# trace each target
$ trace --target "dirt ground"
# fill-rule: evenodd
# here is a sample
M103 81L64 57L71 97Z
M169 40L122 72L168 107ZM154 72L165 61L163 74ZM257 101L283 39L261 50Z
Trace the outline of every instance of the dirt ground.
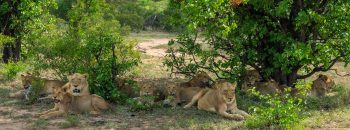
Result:
M15 130L34 129L89 129L131 129L135 130L146 129L228 129L237 129L244 128L242 122L233 121L221 118L215 114L201 111L194 109L185 110L179 107L174 109L168 108L156 108L149 112L131 112L128 110L128 106L113 104L113 111L108 111L98 117L94 117L87 114L78 115L70 114L68 116L45 120L34 118L33 115L39 112L52 108L53 104L49 101L41 101L32 105L28 105L23 100L17 99L12 99L7 97L8 93L16 90L11 88L9 82L0 81L0 130L11 129ZM142 64L138 67L136 71L142 72L138 78L156 78L169 77L169 73L163 65L162 63L167 47L167 43L170 39L175 37L175 35L171 34L155 32L141 32L143 33L131 34L130 39L137 39L139 42L137 48L144 53L142 56ZM303 126L315 129L346 128L350 128L350 107L335 109L337 110L310 113L310 117L302 122ZM342 77L335 74L333 70L325 73L334 77L336 83L350 88L350 77ZM337 63L334 68L338 68L339 72L350 72L350 67L344 68L342 63ZM306 80L312 80L316 78L317 74L316 75ZM68 117L76 117L76 119L72 121ZM74 121L76 121L75 125L72 125Z

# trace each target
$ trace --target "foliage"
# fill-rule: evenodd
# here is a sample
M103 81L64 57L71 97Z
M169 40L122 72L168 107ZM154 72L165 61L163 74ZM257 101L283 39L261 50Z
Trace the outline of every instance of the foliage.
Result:
M257 96L260 100L265 101L267 101L256 106L253 106L249 109L251 109L253 113L251 118L250 118L245 122L247 127L252 128L258 128L273 127L291 129L293 125L297 124L302 118L302 113L304 109L305 104L301 98L295 97L294 97L289 94L291 90L290 88L287 88L284 94L280 95L277 94L273 95L263 95L254 89L252 89L252 95ZM298 84L297 87L300 88L308 88L312 85L309 84L304 86L305 85ZM305 95L306 91L301 92Z
M180 19L183 17L181 9L181 5L179 4L178 0L170 0L167 7L163 12L162 18L158 21L160 21L160 25L158 26L163 26L164 30L172 32L180 32L184 30L185 26Z
M247 65L256 69L266 79L273 79L278 82L292 87L298 79L303 79L308 77L319 71L328 71L339 59L344 58L345 64L349 63L350 49L349 38L350 27L348 23L350 22L350 17L346 17L350 12L350 5L346 4L347 0L331 1L301 1L281 0L277 1L261 0L249 0L237 6L233 6L228 0L215 0L211 1L203 0L184 0L178 2L183 15L179 22L186 26L186 30L179 35L175 41L168 42L170 46L177 42L180 46L178 49L170 49L165 64L173 71L177 71L183 73L192 73L199 69L205 69L214 73L220 78L228 78L237 80ZM305 72L304 76L297 72Z
M29 100L25 102L28 104L32 104L36 102L42 95L41 96L43 89L44 91L44 80L42 79L35 79L37 80L33 80L31 86L32 84L31 89L29 95Z
M10 62L6 64L2 64L2 69L0 70L0 74L3 75L6 80L11 80L15 79L17 75L19 72L23 72L26 68L26 64L25 64L21 62L13 63L15 62Z
M79 72L89 74L89 83L91 92L101 96L108 100L115 101L119 101L124 100L120 93L114 85L113 82L116 75L122 75L133 67L139 63L139 54L134 48L136 44L134 41L123 40L129 31L128 28L121 27L118 21L111 19L105 19L106 14L104 9L108 8L108 5L102 1L95 1L85 0L73 4L72 8L68 13L69 22L65 22L52 15L44 15L38 19L26 25L26 28L31 31L25 35L24 40L27 45L25 48L27 50L26 54L31 58L31 64L35 66L35 70L45 70L49 69L54 71L59 76L63 78L70 74Z
M341 107L346 106L350 104L350 91L347 87L336 85L329 94L332 94L322 97L308 96L305 98L306 106L309 110L326 110L335 109Z
M0 2L0 28L1 32L0 37L0 44L6 44L3 46L1 46L3 55L2 56L4 62L7 63L10 61L16 62L20 60L21 44L21 33L29 31L24 28L24 26L27 22L40 16L49 13L48 8L56 8L55 0L41 0L39 3L35 0L28 0L24 1L14 0L5 0Z

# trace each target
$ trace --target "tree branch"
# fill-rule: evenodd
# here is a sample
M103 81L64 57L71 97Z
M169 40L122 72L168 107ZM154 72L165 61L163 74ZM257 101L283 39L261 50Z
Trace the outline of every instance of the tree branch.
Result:
M337 57L330 62L331 64L328 68L324 68L324 65L317 67L316 67L309 73L305 75L299 75L298 74L297 79L304 79L311 76L315 73L321 71L325 72L326 71L330 70L339 59L341 56L340 56L338 57Z

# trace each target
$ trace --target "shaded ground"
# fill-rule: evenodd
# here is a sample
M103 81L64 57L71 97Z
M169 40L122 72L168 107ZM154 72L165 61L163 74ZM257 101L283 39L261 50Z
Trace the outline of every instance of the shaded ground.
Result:
M32 105L28 105L22 100L7 98L8 93L13 90L8 82L0 81L0 130L5 129L13 129L17 130L30 129L60 129L62 128L71 129L153 129L222 129L243 128L243 122L239 122L223 119L215 114L196 110L196 109L185 110L179 107L175 109L165 108L157 108L149 112L142 112L136 113L128 111L128 106L125 106L113 104L114 111L107 112L98 117L93 117L89 115L70 115L48 120L43 120L33 117L34 114L52 108L53 104L49 102L39 102ZM139 73L139 78L156 78L169 77L170 74L163 65L163 57L167 48L167 43L170 39L176 37L172 34L151 32L144 32L132 34L130 39L137 39L139 42L138 47L145 50L145 55L142 55L142 63L139 67L135 69L135 73ZM346 128L350 128L350 106L346 107L340 108L329 111L316 111L310 112L306 119L300 123L300 129L307 127L315 129ZM334 77L336 83L350 88L350 77L341 77L335 74L333 70L325 73ZM343 68L343 63L338 63L334 66L341 72L350 72L350 68ZM316 78L318 74L306 80L312 80ZM71 117L77 117L77 119L73 121L69 119ZM76 121L76 126L71 124L70 123Z

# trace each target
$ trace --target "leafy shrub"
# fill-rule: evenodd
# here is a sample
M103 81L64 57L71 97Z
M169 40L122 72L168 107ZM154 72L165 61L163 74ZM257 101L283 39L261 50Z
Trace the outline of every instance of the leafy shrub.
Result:
M337 85L332 89L331 94L332 94L331 96L317 97L313 96L309 96L305 97L306 107L307 108L310 110L327 110L337 108L344 106L346 106L350 104L350 90L343 86Z
M245 123L248 128L264 128L268 127L275 128L282 128L291 129L291 127L299 122L302 118L301 114L304 107L304 103L302 99L300 98L291 96L289 93L291 90L290 88L285 90L285 92L281 95L275 94L277 95L263 95L254 89L252 91L252 95L256 96L261 100L266 102L260 104L256 106L251 107L250 110L253 112L252 117L247 119ZM311 84L303 85L299 84L296 88L309 88Z
M136 14L120 14L116 16L121 25L128 26L130 26L133 30L134 31L142 30L143 29L144 21L145 21L143 17Z
M16 77L18 73L25 70L26 68L26 64L25 64L21 62L13 63L15 62L10 62L6 64L2 64L2 69L0 70L0 74L4 76L5 80L12 80Z
M72 8L68 13L69 22L66 22L51 15L46 15L41 17L42 20L34 20L26 25L26 28L31 31L25 35L23 40L27 43L26 50L28 50L27 54L31 60L35 70L54 70L55 74L64 79L68 75L75 73L88 73L89 77L88 81L90 86L90 92L101 96L108 100L115 102L124 102L126 98L119 92L113 82L116 76L124 74L138 64L140 60L140 53L134 49L136 44L136 41L125 40L125 36L131 31L121 26L115 19L105 19L105 10L107 5L102 1L83 1L74 4Z
M29 94L29 101L28 99L27 104L32 104L36 102L40 97L42 95L40 95L44 88L44 80L34 80L32 81L31 92Z

